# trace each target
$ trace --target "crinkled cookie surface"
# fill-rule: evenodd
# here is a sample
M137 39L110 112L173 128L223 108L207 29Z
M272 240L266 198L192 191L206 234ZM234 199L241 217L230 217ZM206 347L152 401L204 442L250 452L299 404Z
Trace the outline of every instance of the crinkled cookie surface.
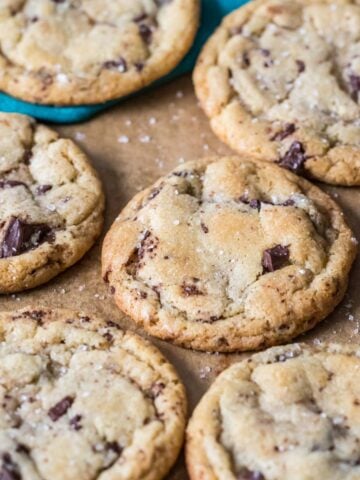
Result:
M64 310L30 308L19 311L0 314L0 478L8 480L157 480L162 478L175 460L183 439L186 404L184 389L172 367L156 348L136 335L124 332L113 321L101 321L86 315Z
M330 197L305 180L270 163L235 157L227 157L219 159L206 159L184 164L135 197L121 213L108 233L103 246L102 265L104 279L109 282L117 305L151 334L190 348L213 351L229 351L255 349L285 341L310 328L330 313L343 296L347 283L348 274L356 252L356 241L344 220L342 212Z
M25 116L0 113L0 293L9 293L34 287L50 279L79 260L93 244L100 233L103 221L104 199L100 182L96 173L90 165L87 158L72 141L59 138L57 133Z
M359 460L360 456L360 352L358 346L338 345L324 345L316 347L295 344L282 347L275 347L234 365L220 375L198 405L189 424L187 443L187 462L191 480L315 480L322 478L328 480L358 480L360 476Z
M204 48L197 65L194 76L197 93L216 133L236 151L253 155L261 159L277 162L284 167L329 183L343 185L360 185L360 3L356 0L255 0L228 16Z
M190 47L198 26L199 0L7 0L0 0L0 89L26 100L38 103L65 104L97 103L130 94L164 75L177 65Z

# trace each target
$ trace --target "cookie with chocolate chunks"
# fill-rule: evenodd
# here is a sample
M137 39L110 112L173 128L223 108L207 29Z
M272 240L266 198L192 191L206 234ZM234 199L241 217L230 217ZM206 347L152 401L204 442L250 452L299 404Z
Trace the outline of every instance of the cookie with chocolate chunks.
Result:
M27 101L43 104L70 105L97 103L126 96L143 88L168 73L178 65L192 45L198 26L200 0L44 0L9 0L0 4L0 90Z
M358 386L360 381L360 349L358 345L324 344L317 346L308 346L304 344L296 344L272 348L233 365L218 377L195 409L187 430L186 460L191 480L215 479L258 480L354 480L360 478L359 453L360 434L359 425L360 391Z
M227 16L205 46L198 60L194 75L194 81L197 94L203 108L210 119L213 130L221 139L240 154L250 154L259 159L275 162L281 166L298 174L336 185L360 186L360 70L359 53L360 3L355 0L253 0Z
M186 398L184 388L172 366L155 347L135 334L123 331L116 323L67 310L29 307L18 311L0 313L0 476L1 480L75 480L102 479L161 480L175 461L183 441L186 412Z
M272 163L240 157L225 157L205 159L184 164L135 197L120 214L105 238L102 255L102 272L117 305L150 334L189 348L210 351L234 351L257 349L287 341L311 328L330 313L344 296L349 272L357 250L357 243L346 223L341 210L331 198L306 180Z
M0 113L0 293L12 293L37 286L47 281L79 260L92 245L100 233L103 220L104 198L98 177L86 157L72 141L60 138L55 132L25 116Z

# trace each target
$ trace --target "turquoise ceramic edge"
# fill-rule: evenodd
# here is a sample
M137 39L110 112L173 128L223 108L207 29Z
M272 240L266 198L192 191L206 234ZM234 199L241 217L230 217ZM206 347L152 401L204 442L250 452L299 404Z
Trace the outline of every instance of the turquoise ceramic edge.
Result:
M15 112L25 114L47 122L64 124L69 123L78 123L87 120L106 109L119 103L123 98L101 104L91 105L85 105L70 107L60 107L34 104L22 101L8 95L0 92L0 111L7 112ZM201 25L192 48L177 68L169 74L152 84L148 89L165 83L192 70L202 46L226 14L246 3L249 0L202 0L202 6Z

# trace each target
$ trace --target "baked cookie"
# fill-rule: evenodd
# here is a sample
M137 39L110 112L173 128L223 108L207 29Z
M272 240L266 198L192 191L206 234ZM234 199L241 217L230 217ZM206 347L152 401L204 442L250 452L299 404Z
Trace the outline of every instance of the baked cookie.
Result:
M142 88L171 71L181 60L191 46L198 26L199 0L5 0L0 3L0 89L28 101L45 104L81 104L98 103L130 94Z
M338 185L360 185L360 2L353 0L255 0L226 17L221 25L205 46L196 66L194 78L197 94L216 134L238 152L250 154L260 159L274 162L299 174L306 174L316 179Z
M305 180L271 163L235 157L187 162L134 198L121 213L107 235L103 246L102 265L104 279L109 282L117 305L151 334L186 347L209 351L230 351L256 349L286 341L309 329L331 312L342 298L346 289L348 274L356 252L356 241L343 218L343 213L330 197Z
M20 311L0 314L0 379L0 478L5 480L87 480L91 479L112 480L158 480L164 476L176 459L182 443L185 424L186 399L184 389L174 370L157 349L136 335L122 331L119 326L110 321L104 322L72 311L28 308Z
M79 260L93 244L100 233L103 221L104 199L100 182L97 175L80 149L70 140L60 139L57 133L25 116L0 113L0 293L16 292L37 286L47 281Z
M320 478L328 480L358 480L360 476L360 346L332 344L317 347L295 344L282 347L276 347L251 357L230 367L219 376L199 403L188 426L186 451L188 468L191 480L316 480Z

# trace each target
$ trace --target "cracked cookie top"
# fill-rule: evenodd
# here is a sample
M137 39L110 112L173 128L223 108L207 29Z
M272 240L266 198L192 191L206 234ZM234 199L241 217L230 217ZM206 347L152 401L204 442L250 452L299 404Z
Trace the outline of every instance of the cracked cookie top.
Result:
M92 480L98 479L157 480L162 478L175 460L182 442L185 421L186 401L184 389L172 367L156 348L136 335L124 332L113 321L101 321L86 315L66 310L36 309L30 307L19 312L0 313L0 478L8 480Z
M0 89L26 100L38 103L63 104L97 103L127 95L142 88L167 73L177 65L190 47L197 29L199 0L4 0L0 4Z
M330 197L305 180L271 163L235 157L226 157L219 159L206 159L184 164L133 199L115 221L104 242L102 264L104 279L109 282L116 302L120 308L152 334L185 346L201 350L224 351L255 349L287 340L308 329L328 314L343 297L349 271L356 252L356 241L344 220L342 212Z
M229 15L206 45L198 61L194 76L196 91L216 133L236 151L253 155L260 159L276 162L282 166L300 174L307 174L315 178L329 183L343 185L360 185L360 2L353 0L255 0Z
M25 116L0 113L0 293L8 293L39 285L74 263L90 248L99 234L102 226L104 201L101 185L95 172L90 165L86 157L72 141L59 138L57 133Z
M357 480L360 476L359 446L360 440L360 346L338 345L325 345L318 347L295 344L282 347L276 347L256 355L229 368L218 377L198 405L189 424L187 442L187 463L191 480L315 480L322 478L329 480Z

